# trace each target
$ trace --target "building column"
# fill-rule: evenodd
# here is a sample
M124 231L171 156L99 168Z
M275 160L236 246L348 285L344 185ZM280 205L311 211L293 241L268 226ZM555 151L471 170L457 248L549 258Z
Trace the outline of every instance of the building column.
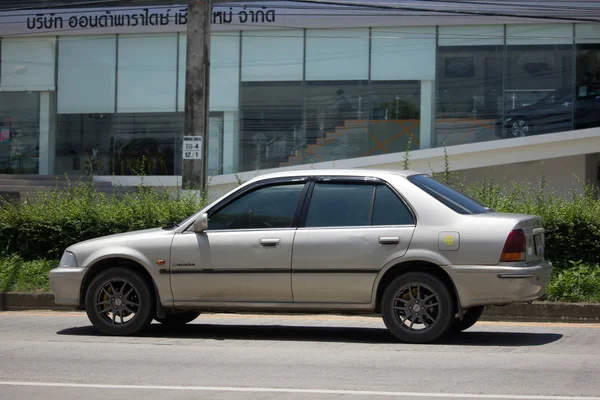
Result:
M55 163L56 131L56 117L54 96L54 92L40 92L39 137L39 175L50 175L54 174L55 168L54 161Z
M240 145L239 122L239 113L229 111L224 112L223 133L223 174L230 174L235 172L239 172L239 159Z
M421 83L420 118L420 149L435 147L435 80L422 80Z

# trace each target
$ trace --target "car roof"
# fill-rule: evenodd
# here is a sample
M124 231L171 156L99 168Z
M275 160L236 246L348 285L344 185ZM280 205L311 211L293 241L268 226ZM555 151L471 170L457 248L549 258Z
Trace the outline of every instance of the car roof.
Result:
M312 176L337 176L368 177L383 179L393 177L406 177L414 175L422 175L424 173L410 170L388 170L366 169L307 169L303 170L299 170L270 173L258 176L250 180L250 182L254 182L267 179Z

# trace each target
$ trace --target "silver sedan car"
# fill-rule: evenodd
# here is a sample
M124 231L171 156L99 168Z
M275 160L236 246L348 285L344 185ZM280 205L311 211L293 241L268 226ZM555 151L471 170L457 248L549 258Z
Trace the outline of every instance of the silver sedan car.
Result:
M552 265L544 259L544 230L538 216L498 213L424 174L408 171L340 170L309 170L271 174L258 177L240 186L181 223L166 227L109 236L79 243L66 249L59 266L50 272L50 282L56 303L85 309L91 322L99 331L109 335L131 335L146 329L153 319L170 326L178 326L194 320L201 312L244 312L380 313L388 329L398 340L411 343L430 343L449 333L465 330L477 322L486 306L531 301L542 296L551 277Z

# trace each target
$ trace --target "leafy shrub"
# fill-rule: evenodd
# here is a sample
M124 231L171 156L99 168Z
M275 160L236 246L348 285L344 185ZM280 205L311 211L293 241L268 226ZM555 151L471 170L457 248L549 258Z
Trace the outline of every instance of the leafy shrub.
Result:
M559 270L555 271L552 281L547 289L548 299L552 301L577 302L600 302L600 265L585 264L580 262L572 262L569 268Z
M8 256L17 255L26 260L45 259L59 259L64 249L70 245L81 241L111 234L162 226L182 221L201 207L194 195L186 195L174 189L156 188L141 186L134 192L130 193L107 195L97 191L91 183L78 182L73 184L69 183L65 189L57 189L40 193L37 200L20 204L3 203L0 209L0 255Z
M26 261L17 256L12 256L5 258L0 258L0 293L7 292L49 292L49 285L48 274L50 270L58 265L58 261L39 260L31 261Z

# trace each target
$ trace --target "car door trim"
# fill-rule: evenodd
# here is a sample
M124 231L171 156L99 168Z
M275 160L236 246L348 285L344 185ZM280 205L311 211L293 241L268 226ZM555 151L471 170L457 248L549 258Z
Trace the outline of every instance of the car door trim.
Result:
M217 269L195 268L191 268L189 269L160 269L158 273L163 274L243 274L281 274L283 273L290 274L290 269L281 268L281 269L250 268L246 269L241 268L233 269ZM334 273L339 274L366 273L377 274L382 270L378 268L366 269L352 269L299 269L291 271L294 274L300 274L309 273L313 274L317 273L328 274Z

